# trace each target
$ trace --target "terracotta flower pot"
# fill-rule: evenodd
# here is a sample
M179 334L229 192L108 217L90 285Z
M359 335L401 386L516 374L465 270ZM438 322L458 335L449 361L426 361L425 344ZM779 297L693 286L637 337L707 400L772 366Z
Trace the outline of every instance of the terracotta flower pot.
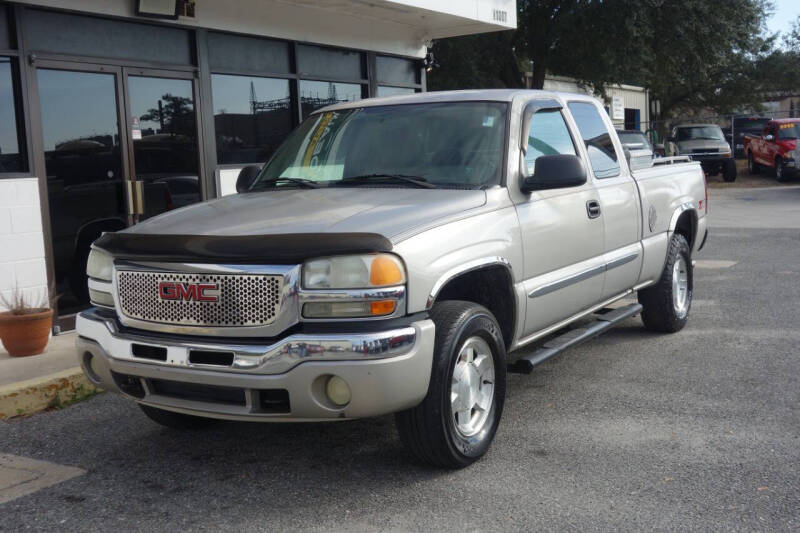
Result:
M10 356L17 357L35 355L43 352L48 342L52 323L53 309L48 309L28 314L16 315L9 312L0 312L0 340Z

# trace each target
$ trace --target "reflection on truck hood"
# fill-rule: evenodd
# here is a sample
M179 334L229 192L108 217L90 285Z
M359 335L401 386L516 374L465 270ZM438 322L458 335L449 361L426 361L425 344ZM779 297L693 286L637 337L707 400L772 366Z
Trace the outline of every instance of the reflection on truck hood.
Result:
M343 187L337 188L272 190L230 196L168 212L131 227L126 232L146 234L242 235L327 232L368 232L377 233L389 238L417 227L482 206L486 203L486 193L480 190L380 188L361 188Z

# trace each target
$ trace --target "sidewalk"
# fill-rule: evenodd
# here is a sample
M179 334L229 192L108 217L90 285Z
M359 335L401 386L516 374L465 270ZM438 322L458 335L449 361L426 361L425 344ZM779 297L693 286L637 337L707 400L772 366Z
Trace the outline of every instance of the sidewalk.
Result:
M10 357L4 349L0 348L0 420L13 417L32 414L48 408L59 407L95 393L98 389L87 380L80 369L75 348L75 332L70 332L62 335L51 337L45 352L39 355L19 358Z

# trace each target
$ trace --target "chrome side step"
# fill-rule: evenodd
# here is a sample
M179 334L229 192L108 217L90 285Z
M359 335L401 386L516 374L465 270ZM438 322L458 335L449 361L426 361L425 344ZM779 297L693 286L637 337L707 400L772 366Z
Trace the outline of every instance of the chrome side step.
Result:
M596 320L586 325L571 330L557 337L550 339L531 353L508 365L507 371L511 373L530 374L534 367L555 356L567 349L589 340L603 333L620 322L641 312L642 308L641 304L636 303L615 309L606 308L597 312Z

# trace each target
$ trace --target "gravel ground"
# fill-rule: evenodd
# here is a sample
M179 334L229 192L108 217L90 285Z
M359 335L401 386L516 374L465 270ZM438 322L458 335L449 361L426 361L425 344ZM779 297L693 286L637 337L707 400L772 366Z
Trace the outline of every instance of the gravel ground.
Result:
M800 526L800 357L800 332L795 324L800 294L800 208L800 188L790 188L780 195L757 189L747 190L747 200L735 189L713 191L711 204L728 222L757 205L760 209L757 223L715 225L695 273L695 298L688 327L674 336L646 333L636 317L604 336L542 365L530 376L511 375L504 417L494 444L485 459L458 473L431 469L414 463L397 441L392 418L329 424L224 424L198 433L184 434L163 429L148 421L132 403L107 393L62 410L0 424L0 451L86 469L86 474L0 506L0 530L109 530L146 531L205 530L638 530L798 530ZM727 268L708 260L736 261ZM784 213L769 220L771 206Z

